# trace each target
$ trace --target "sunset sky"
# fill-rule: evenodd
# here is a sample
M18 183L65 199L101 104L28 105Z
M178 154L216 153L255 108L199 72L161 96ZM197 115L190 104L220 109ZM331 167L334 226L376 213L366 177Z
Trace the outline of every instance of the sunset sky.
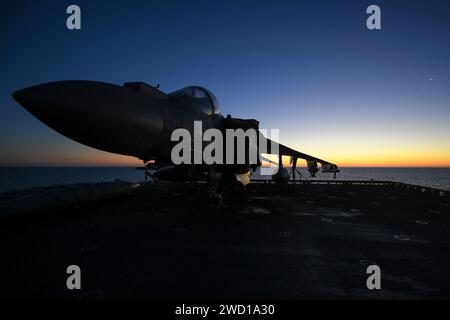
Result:
M17 104L10 95L15 90L43 82L71 79L95 80L119 84L129 81L142 81L151 84L160 83L162 91L169 92L188 85L201 85L213 91L220 101L222 113L237 117L258 119L262 129L280 128L280 142L301 151L343 166L450 166L450 1L444 1L201 1L18 1L0 4L0 34L2 46L0 53L0 166L140 165L137 159L106 153L78 144L50 129ZM66 27L66 7L74 2L82 9L82 31L69 31ZM377 3L382 9L382 30L371 31L366 28L366 7Z

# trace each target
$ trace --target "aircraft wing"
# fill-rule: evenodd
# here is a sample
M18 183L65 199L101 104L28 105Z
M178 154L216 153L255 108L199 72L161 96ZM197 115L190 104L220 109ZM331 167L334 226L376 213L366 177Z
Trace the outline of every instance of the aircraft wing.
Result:
M309 167L311 167L311 164L320 163L322 167L322 172L339 172L338 166L335 164L329 162L309 155L298 151L279 143L264 137L263 138L261 134L260 138L266 139L267 145L267 152L263 153L272 154L277 154L282 155L289 156L295 159L303 159L307 161ZM273 143L274 149L275 150L271 151L271 149ZM278 146L278 153L276 150L276 146Z

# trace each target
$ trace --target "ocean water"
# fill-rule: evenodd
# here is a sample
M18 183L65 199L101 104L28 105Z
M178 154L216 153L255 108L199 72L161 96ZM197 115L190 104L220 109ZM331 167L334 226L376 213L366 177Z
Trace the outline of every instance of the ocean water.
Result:
M87 183L113 181L116 179L120 179L131 182L138 182L144 180L144 172L130 167L28 167L24 168L18 167L0 167L0 192L24 189L32 187L37 187L61 184Z
M116 179L120 179L132 182L144 181L144 172L130 167L40 167L34 168L0 167L0 192L22 189L39 186L46 186L58 184L85 183L112 181ZM450 190L450 168L341 168L341 173L337 174L337 179L344 180L383 180L396 181L446 190ZM318 173L316 179L332 179L334 175ZM315 179L308 176L306 169L300 168L302 175L301 179ZM254 178L258 178L257 172Z

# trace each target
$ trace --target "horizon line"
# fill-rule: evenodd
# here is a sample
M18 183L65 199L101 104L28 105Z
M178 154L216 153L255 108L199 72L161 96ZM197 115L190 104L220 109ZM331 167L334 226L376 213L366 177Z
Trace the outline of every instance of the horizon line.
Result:
M0 165L0 168L138 168L144 166L130 165L97 165L93 164L91 165ZM350 165L346 166L338 166L338 168L437 168L450 169L450 166L398 166L368 165L357 165L353 166ZM302 168L307 169L307 167L303 166L298 166L295 168L300 169ZM292 166L282 166L285 168L292 168Z

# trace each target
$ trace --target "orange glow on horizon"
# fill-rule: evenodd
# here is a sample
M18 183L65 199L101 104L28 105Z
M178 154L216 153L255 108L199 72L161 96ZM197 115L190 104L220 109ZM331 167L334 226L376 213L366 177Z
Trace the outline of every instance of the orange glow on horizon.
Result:
M404 148L367 149L357 148L346 148L330 147L325 150L321 149L309 148L293 147L293 148L327 161L337 164L340 167L450 167L450 150L438 149L419 150ZM114 154L91 149L84 150L64 152L50 156L44 153L38 154L35 158L19 157L20 161L2 161L4 166L13 163L13 166L74 166L135 167L143 165L142 161L133 157ZM287 156L283 156L283 166L290 167L290 158ZM264 155L264 157L271 160L276 163L278 160L278 155ZM306 160L299 159L297 163L297 167L306 167Z
M352 157L352 155L344 155L340 157L335 155L326 156L326 154L317 157L336 164L340 167L450 167L450 156L446 157L439 155L425 157L421 156L411 157L391 158L386 156L372 157L368 156ZM115 167L126 166L131 167L142 166L143 163L139 159L127 156L100 153L98 154L80 155L76 157L65 158L55 158L50 162L45 161L39 162L33 161L33 165L38 166L96 166ZM290 158L283 155L283 167L290 167ZM306 167L306 161L300 158L297 163L297 167ZM265 156L275 162L278 162L278 156ZM24 163L24 165L31 165L31 164ZM263 160L263 165L266 163Z
M447 156L446 152L442 153L435 152L434 154L429 154L426 156L419 154L408 156L397 157L386 155L360 155L350 154L338 156L331 153L328 157L326 153L322 155L317 155L321 153L309 153L322 159L336 164L340 167L450 167L450 151ZM291 166L289 157L283 155L283 166L287 167ZM297 167L306 167L306 161L302 159L297 160ZM277 156L267 156L265 157L275 162L278 162ZM267 165L269 164L263 160L263 165Z

